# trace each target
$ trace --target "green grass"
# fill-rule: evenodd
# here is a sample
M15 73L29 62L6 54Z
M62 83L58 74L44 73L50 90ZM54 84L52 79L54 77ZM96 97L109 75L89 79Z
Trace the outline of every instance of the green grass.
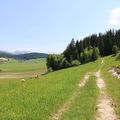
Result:
M102 71L102 76L104 79L106 83L107 91L114 101L114 103L115 101L117 105L116 112L120 119L120 80L119 80L115 77L111 75L112 74L108 72L111 67L111 66L115 65L117 65L115 66L120 65L120 61L116 61L115 58L116 57L107 56L109 57L104 58L105 63L104 64L102 68L102 69L101 73Z
M46 69L46 59L42 58L40 59L26 60L27 61L20 60L10 59L7 63L1 64L0 65L0 70L2 70L4 72L19 72L30 71L42 69Z
M0 80L0 119L3 120L48 120L53 113L58 110L63 103L77 90L78 84L82 79L86 72L91 71L95 71L98 67L98 63L99 65L100 61L95 61L97 62L92 62L87 64L76 67L65 69L50 73L46 75L42 76L38 79L27 79L24 86L20 81L16 80ZM84 93L89 89L88 93L92 94L88 85L90 84L91 88L94 92L94 89L92 89L92 86L94 86L94 82L91 81L91 82L86 85L85 89L82 90ZM83 95L81 92L80 96L82 96L87 99L88 94ZM86 111L87 107L84 111L85 113ZM79 117L79 112L78 114L78 119ZM89 101L87 102L91 104ZM78 99L80 100L79 96Z
M93 76L89 78L89 80L83 88L79 89L78 94L78 96L70 108L61 119L62 120L95 120L96 104L98 96L98 89L96 85L96 77L93 77Z

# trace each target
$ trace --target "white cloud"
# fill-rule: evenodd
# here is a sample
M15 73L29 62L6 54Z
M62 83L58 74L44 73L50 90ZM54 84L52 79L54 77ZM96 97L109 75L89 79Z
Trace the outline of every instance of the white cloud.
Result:
M112 9L111 12L109 22L110 25L120 25L120 8L114 8L116 9Z

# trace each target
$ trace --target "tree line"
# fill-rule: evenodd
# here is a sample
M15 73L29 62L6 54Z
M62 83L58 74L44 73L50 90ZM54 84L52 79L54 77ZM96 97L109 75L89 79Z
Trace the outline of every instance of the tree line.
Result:
M101 56L105 56L118 53L117 52L119 48L120 50L120 30L110 30L104 33L94 34L93 34L84 38L85 39L78 40L75 42L74 38L72 39L70 43L62 54L58 55L52 54L53 55L48 55L47 61L47 65L49 69L50 68L54 70L56 70L68 67L75 66L81 64L86 63L90 61L94 61L98 59L99 55Z

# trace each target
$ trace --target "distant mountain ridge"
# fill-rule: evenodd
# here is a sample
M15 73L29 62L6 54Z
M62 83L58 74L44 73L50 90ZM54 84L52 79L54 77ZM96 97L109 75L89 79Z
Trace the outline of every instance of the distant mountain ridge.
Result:
M12 53L4 51L0 51L0 57L5 57L9 58L22 59L27 60L32 59L43 58L47 58L48 54L44 53L33 52L27 53L26 52L20 53L21 52L17 53L19 52L15 53Z
M47 58L48 54L42 53L38 53L34 52L32 53L28 53L15 55L14 54L15 58L19 59L23 59L27 60L32 59L43 58Z
M31 51L27 51L23 50L23 51L18 50L11 53L18 55L18 54L22 54L33 53Z

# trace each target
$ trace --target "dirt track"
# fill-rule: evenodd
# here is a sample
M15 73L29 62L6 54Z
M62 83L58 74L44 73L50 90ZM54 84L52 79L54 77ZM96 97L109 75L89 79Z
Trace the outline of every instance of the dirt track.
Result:
M57 110L59 111L55 111L57 112L52 115L52 120L59 120L64 113L69 109L71 105L74 101L76 98L78 94L78 91L75 91L69 99ZM79 88L84 87L84 86L88 80L90 76L89 76L88 72L84 77L82 81L81 80L78 86Z
M99 88L100 94L98 100L98 102L96 110L97 110L96 115L96 120L118 120L118 119L115 113L114 108L115 107L114 104L113 100L107 95L105 91L106 87L104 80L102 79L100 73L100 69L98 72L92 73L88 73L90 72L86 73L86 74L83 79L82 82L81 80L78 86L81 88L81 87L85 87L84 86L89 79L90 76L92 75L96 76L96 80L98 88ZM64 105L60 107L57 112L53 114L52 119L53 120L59 120L61 118L62 114L63 114L68 110L70 106L74 101L77 95L77 91L71 96L72 97L68 99L68 101L63 104ZM102 59L101 64L105 63L104 62Z
M105 91L106 87L104 80L101 78L100 73L100 69L99 71L95 73L95 75L97 78L97 85L100 91L100 95L98 100L97 111L96 120L118 120L114 110L114 105L113 107L114 104L112 99L107 95Z

